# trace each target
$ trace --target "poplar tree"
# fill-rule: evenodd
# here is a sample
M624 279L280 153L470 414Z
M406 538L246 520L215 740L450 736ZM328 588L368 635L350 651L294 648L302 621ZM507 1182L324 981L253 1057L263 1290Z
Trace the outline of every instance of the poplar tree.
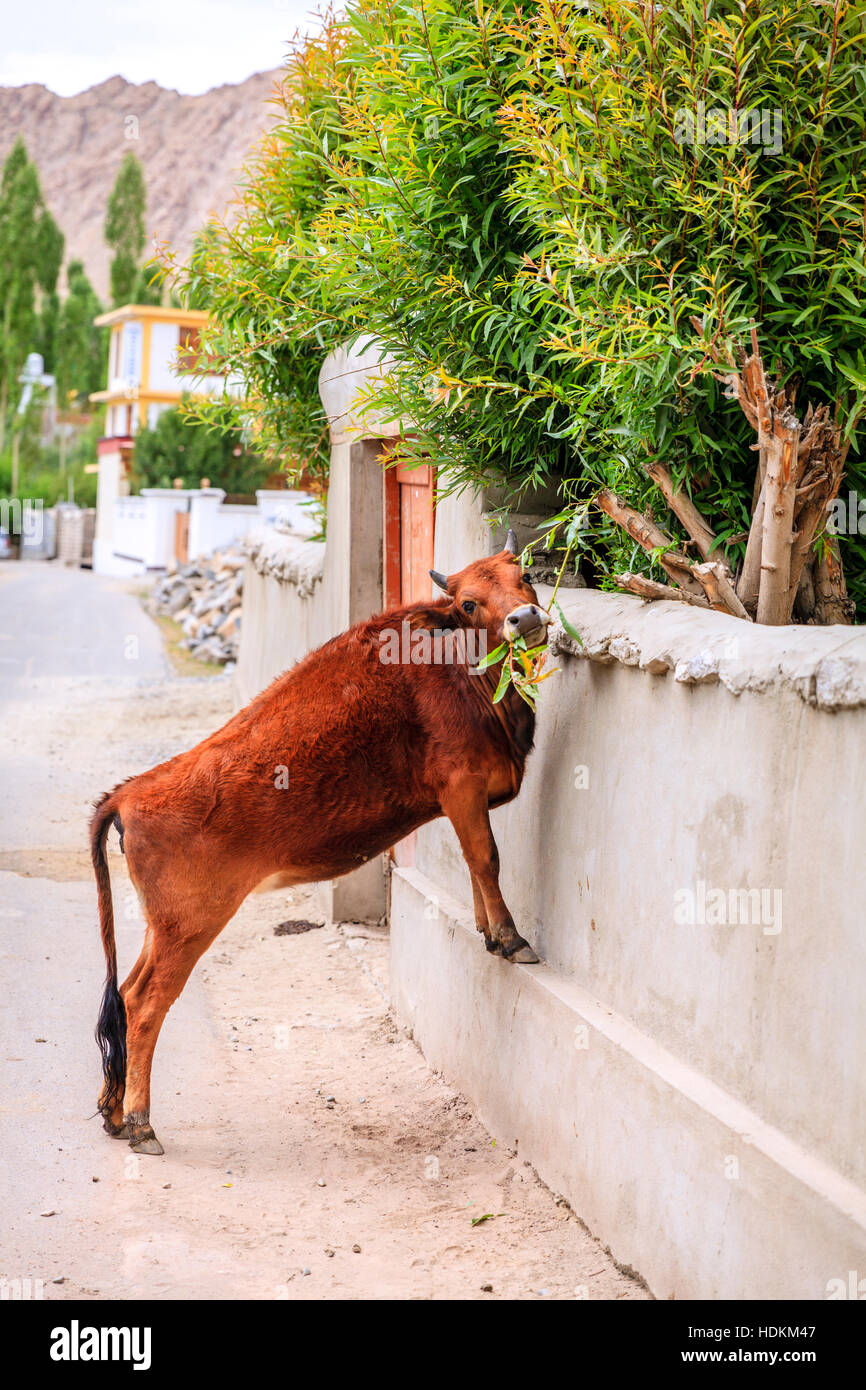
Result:
M142 164L130 150L124 157L108 201L104 232L104 239L114 253L110 268L110 288L114 308L133 301L139 282L139 264L145 243L145 225L146 191Z
M103 307L86 274L82 261L71 261L66 269L68 293L60 311L57 326L55 371L59 401L64 405L72 395L88 394L104 386L106 347L106 330L95 327L93 320L101 313Z
M5 162L0 180L0 449L4 442L8 413L17 388L17 378L30 351L41 350L46 359L46 368L51 371L53 348L53 315L57 313L56 287L64 249L64 237L45 205L37 169L29 158L23 141L19 137Z

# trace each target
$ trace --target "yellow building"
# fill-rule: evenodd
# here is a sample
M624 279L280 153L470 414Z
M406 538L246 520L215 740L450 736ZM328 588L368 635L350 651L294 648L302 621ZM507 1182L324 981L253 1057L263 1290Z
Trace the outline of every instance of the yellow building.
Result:
M185 392L221 395L226 391L226 378L216 375L203 375L199 340L208 320L207 312L128 304L97 317L94 323L111 329L107 389L91 394L90 401L106 405L105 431L97 446L98 461L97 508L92 567L99 573L126 573L124 557L116 555L114 541L115 503L128 496L135 435L142 427L153 427L162 411L178 405Z
M90 401L106 404L105 439L133 439L139 428L154 425L162 411L178 404L183 394L191 391L222 395L226 382L222 376L202 376L199 349L201 334L209 319L206 312L165 307L128 304L95 318L95 325L111 329L107 389L91 394Z

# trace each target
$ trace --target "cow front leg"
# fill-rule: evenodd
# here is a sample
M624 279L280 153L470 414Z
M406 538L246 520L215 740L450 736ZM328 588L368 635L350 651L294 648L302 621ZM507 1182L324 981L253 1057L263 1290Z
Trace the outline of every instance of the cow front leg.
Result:
M492 953L498 952L499 946L498 940L491 932L481 885L478 878L470 869L470 878L473 896L474 913L476 929L484 938L486 949Z
M499 856L489 819L486 778L463 779L450 788L442 800L442 809L453 825L470 873L475 901L476 923L484 935L488 950L499 950L507 960L517 963L537 963L539 958L528 944L518 933L499 886ZM479 917L479 895L484 918Z

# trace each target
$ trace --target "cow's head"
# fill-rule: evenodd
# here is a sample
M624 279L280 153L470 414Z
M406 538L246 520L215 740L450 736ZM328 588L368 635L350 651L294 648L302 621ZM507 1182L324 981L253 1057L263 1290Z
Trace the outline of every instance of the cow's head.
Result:
M539 604L535 591L522 575L516 538L513 531L509 530L505 548L491 557L476 561L449 577L434 570L429 571L433 580L449 597L455 610L460 614L461 624L486 631L491 650L503 641L523 637L530 648L542 644L551 618Z

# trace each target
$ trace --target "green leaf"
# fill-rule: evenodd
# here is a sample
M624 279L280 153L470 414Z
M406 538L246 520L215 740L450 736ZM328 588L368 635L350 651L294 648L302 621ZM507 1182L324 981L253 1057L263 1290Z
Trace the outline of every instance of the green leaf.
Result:
M479 659L476 669L482 671L486 669L504 656L507 650L507 644L503 642L492 651L487 653Z
M569 638L578 643L579 646L583 647L584 643L579 633L565 616L558 601L556 601L554 605L563 628Z
M511 682L511 672L508 663L504 663L501 674L493 699L494 704L501 702L505 695Z

